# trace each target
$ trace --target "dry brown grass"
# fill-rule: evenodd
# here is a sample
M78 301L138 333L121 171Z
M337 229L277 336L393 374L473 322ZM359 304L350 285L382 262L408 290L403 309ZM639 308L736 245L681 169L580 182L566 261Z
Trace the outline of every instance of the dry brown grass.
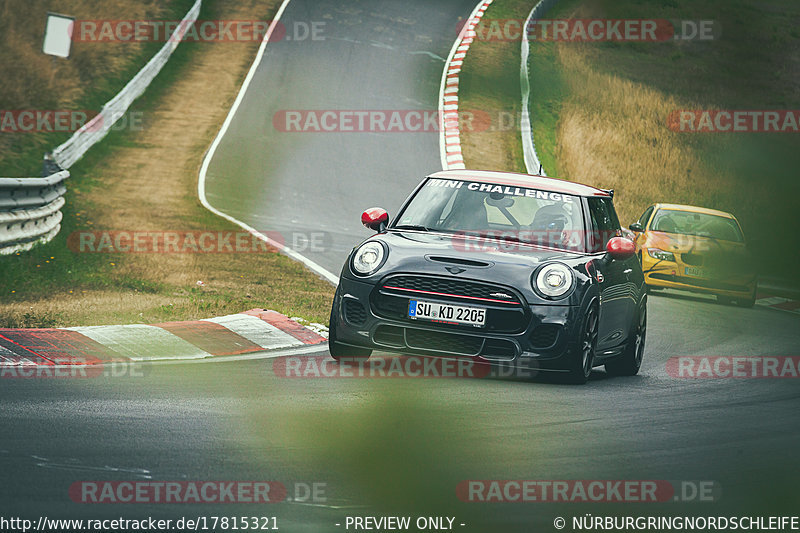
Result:
M741 205L759 193L757 187L732 188L721 176L707 165L682 135L665 128L666 118L673 110L702 108L697 102L681 101L639 83L597 71L587 59L588 47L570 43L556 47L559 65L569 89L569 96L564 102L557 128L555 153L560 177L604 188L613 188L619 192L616 202L621 220L627 222L636 219L647 205L656 201L666 201L692 203L698 196L698 187L705 194L716 195L726 205ZM519 41L477 41L470 47L461 85L460 106L462 110L478 109L487 112L493 117L502 112L512 113L518 118L520 110L519 64ZM524 171L519 128L509 130L462 133L462 147L467 168Z
M647 205L657 201L693 204L700 198L706 201L713 198L719 207L739 206L738 213L749 203L763 205L769 193L755 183L734 188L726 177L710 165L688 141L686 134L671 131L666 126L666 117L676 109L692 109L703 108L699 103L679 100L644 85L595 70L577 46L559 46L558 56L570 90L570 97L564 102L558 127L556 155L563 175L591 185L623 191L615 201L622 222L634 221Z
M195 319L240 312L253 307L268 307L290 315L326 323L334 288L294 261L275 253L247 254L175 254L117 254L97 259L97 273L81 274L72 285L66 272L52 278L52 284L47 284L48 268L74 258L56 256L51 263L26 269L22 287L5 291L6 301L0 304L0 324L14 327L90 325L108 323L149 323L167 320ZM145 113L144 132L124 132L125 140L117 147L111 134L108 154L92 167L81 161L69 188L70 211L80 214L76 229L181 230L239 230L205 210L196 198L197 176L202 157L222 123L256 52L258 43L219 43L196 44L188 62ZM273 0L267 6L255 0L235 4L218 3L218 18L245 20L268 17L279 1ZM196 285L198 280L205 282L203 288Z
M736 68L737 61L767 71L781 59L758 62L742 48L726 39L710 44L669 43L650 47L599 46L588 43L538 43L538 68L548 69L548 79L538 85L538 114L532 118L537 131L537 147L549 172L561 178L617 190L616 203L623 224L635 220L648 205L657 202L689 203L735 212L748 233L759 235L790 224L791 201L775 206L775 196L787 197L785 186L793 184L778 165L775 178L756 177L770 157L762 152L769 144L767 137L717 134L697 135L673 132L667 126L667 117L677 109L705 109L728 105L754 109L773 101L792 106L781 98L794 87L785 75L780 83L764 83L764 76L756 77L762 85L754 89L752 77ZM460 98L462 109L519 111L519 42L474 41L466 60ZM520 131L514 131L461 135L466 166L521 171ZM609 16L607 10L613 2L564 2L558 17L584 18ZM490 18L524 18L531 6L526 0L495 2L485 14ZM787 28L768 34L739 20L742 5L737 5L736 23L725 13L725 27L750 28L747 38L763 44L764 35L780 40ZM657 9L627 1L620 9ZM775 245L786 246L786 241L763 244L762 253ZM785 161L787 150L775 150L777 161Z
M171 1L145 0L133 2L124 0L4 0L0 5L0 63L2 70L0 77L0 110L99 110L100 104L122 87L131 70L143 66L147 56L142 55L155 47L141 42L119 43L73 42L69 59L55 58L45 55L41 50L47 12L54 12L72 16L79 20L150 20L174 17L188 1ZM69 133L5 133L0 134L0 176L39 175L41 156L68 138ZM119 87L110 84L109 79L120 82ZM94 95L104 98L95 100Z
M37 107L44 101L63 106L75 105L94 79L114 74L128 68L131 57L142 49L144 43L136 42L114 45L99 43L73 43L70 59L54 59L42 53L41 46L47 12L62 13L80 19L144 20L162 18L167 9L165 2L146 0L134 2L119 0L37 0L16 1L9 0L2 2L0 13L0 34L3 40L2 53L3 75L0 79L0 91L4 108L11 109Z

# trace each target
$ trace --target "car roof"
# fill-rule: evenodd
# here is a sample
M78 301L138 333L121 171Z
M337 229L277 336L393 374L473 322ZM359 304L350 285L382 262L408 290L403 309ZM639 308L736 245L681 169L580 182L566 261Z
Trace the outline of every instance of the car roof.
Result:
M523 187L588 197L596 196L601 197L610 197L611 195L608 191L582 184L565 180L541 176L509 172L478 170L444 170L432 174L428 177L440 179L460 180L481 182L512 186Z
M696 206L679 204L659 203L654 205L656 209L675 210L685 211L689 212L720 216L721 217L735 219L734 215L730 213L718 210Z

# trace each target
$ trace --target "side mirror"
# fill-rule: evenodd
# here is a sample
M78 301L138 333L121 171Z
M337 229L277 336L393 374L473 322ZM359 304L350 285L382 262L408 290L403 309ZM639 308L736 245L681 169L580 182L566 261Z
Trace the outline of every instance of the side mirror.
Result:
M643 232L644 230L643 226L638 221L630 224L629 229L632 231L639 233Z
M361 221L364 226L377 232L381 232L385 230L387 223L388 225L389 217L387 211L381 208L373 207L364 211L361 216Z
M635 255L635 245L633 241L622 237L614 237L609 240L606 246L606 250L608 254L612 259L623 260L627 259Z

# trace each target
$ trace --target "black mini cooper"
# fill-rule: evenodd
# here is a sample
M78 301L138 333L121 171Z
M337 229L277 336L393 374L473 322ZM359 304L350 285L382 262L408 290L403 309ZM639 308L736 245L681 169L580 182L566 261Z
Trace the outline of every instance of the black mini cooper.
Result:
M383 208L365 210L361 222L378 233L354 248L342 270L331 311L329 345L332 358L368 358L373 349L427 356L468 356L482 362L555 372L570 382L585 383L594 366L604 365L610 375L635 375L640 368L646 335L646 296L642 271L632 241L623 236L613 203L613 192L553 178L500 172L459 170L437 172L424 179L407 199L392 222Z

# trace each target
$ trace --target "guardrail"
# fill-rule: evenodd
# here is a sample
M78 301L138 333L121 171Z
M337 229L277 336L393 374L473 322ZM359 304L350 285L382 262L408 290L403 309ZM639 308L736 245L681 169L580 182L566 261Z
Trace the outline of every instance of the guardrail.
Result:
M521 122L521 137L523 148L523 155L527 173L547 176L536 151L530 119L529 101L530 97L530 83L528 63L529 59L529 32L531 21L538 19L559 0L541 0L532 9L525 22L521 47L521 54L520 77L522 99Z
M0 178L0 254L7 254L30 249L37 243L49 241L59 232L62 215L60 211L65 202L63 196L66 191L64 183L70 172L62 170L43 178Z
M164 45L126 85L121 91L105 104L100 112L71 136L68 140L54 149L52 153L45 156L45 167L51 174L41 178L0 178L0 255L28 250L38 243L48 242L58 234L62 218L61 209L65 202L63 196L67 190L63 182L70 175L67 169L77 161L93 146L104 138L116 121L124 115L134 100L143 93L163 67L182 39L187 29L197 18L203 0L196 1Z

